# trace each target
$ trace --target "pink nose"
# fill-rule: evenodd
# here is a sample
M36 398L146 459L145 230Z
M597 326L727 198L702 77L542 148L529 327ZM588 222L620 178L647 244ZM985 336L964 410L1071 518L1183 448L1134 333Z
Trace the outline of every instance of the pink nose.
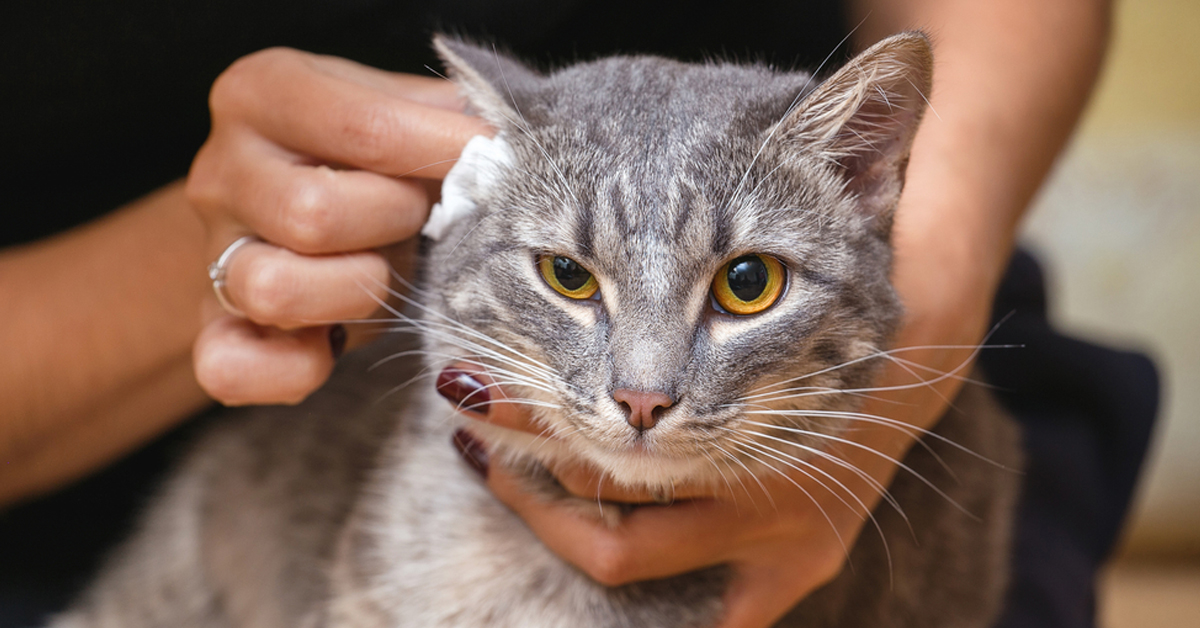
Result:
M628 423L640 432L653 428L664 411L674 403L673 399L664 393L637 391L626 389L616 389L613 393L613 397L622 407L626 412Z

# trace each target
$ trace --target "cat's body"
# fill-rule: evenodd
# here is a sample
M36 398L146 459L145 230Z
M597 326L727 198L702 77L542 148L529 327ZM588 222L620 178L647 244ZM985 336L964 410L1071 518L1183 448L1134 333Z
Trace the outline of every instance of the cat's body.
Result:
M706 617L718 609L708 594L719 588L721 572L700 583L689 577L647 585L632 585L611 594L621 600L644 594L654 603L626 606L637 619L602 620L608 601L602 589L551 555L515 515L499 504L449 444L451 430L444 399L410 388L377 403L380 393L413 373L396 362L368 372L370 366L396 349L385 343L347 357L330 384L299 407L235 411L205 437L158 502L135 539L110 564L104 578L76 605L77 618L64 617L59 627L123 627L272 628L416 626L690 626L681 619ZM1005 581L1009 518L1014 494L1013 473L935 441L932 446L957 475L955 482L924 449L916 447L904 462L936 484L973 516L968 516L908 473L898 475L890 490L908 515L912 529L886 505L876 510L893 562L891 574L877 533L867 525L842 575L800 605L780 626L985 626L996 611ZM955 401L958 409L941 422L937 432L983 455L1003 460L1016 448L1015 428L977 389Z
M920 36L905 35L881 44L814 91L806 76L728 65L689 66L653 58L615 58L569 68L546 78L491 52L443 41L440 50L477 110L500 129L496 160L459 180L464 197L479 206L429 245L421 310L422 351L436 368L453 359L480 363L517 395L527 399L555 441L543 444L473 422L493 447L493 463L532 468L557 456L587 460L621 483L662 490L684 480L715 485L744 472L769 473L771 451L805 468L809 452L854 427L855 391L868 386L900 312L888 281L890 223L929 71L928 46ZM453 452L450 434L463 422L424 380L387 395L418 372L411 358L370 365L406 347L389 341L346 359L328 386L298 407L235 411L204 439L152 508L138 532L57 628L165 626L231 627L557 626L709 626L718 618L728 571L720 567L654 582L605 588L552 555ZM925 448L915 447L890 489L908 521L884 504L851 551L847 570L792 611L780 626L986 626L998 608L1005 580L1017 450L1016 430L979 389L964 393L937 433L975 454L926 438L956 479ZM784 282L718 295L710 290L736 260ZM556 286L559 259L586 267L594 283ZM643 417L622 390L659 395ZM615 506L575 500L607 518L620 516ZM735 316L723 303L760 308ZM776 445L755 429L776 431ZM546 499L567 499L547 485Z

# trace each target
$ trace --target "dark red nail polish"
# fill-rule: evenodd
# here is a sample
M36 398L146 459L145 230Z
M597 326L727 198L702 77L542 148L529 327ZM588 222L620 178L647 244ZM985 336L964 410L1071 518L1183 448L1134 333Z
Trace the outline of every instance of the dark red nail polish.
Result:
M340 324L334 324L329 331L329 341L332 354L335 360L341 357L345 349L347 340L347 333L345 327Z
M483 478L487 479L488 471L488 455L480 441L464 430L458 429L453 433L452 442L464 461Z
M486 415L490 397L488 389L468 372L454 367L448 367L439 374L436 383L437 391L444 397L457 406L459 410L471 411Z

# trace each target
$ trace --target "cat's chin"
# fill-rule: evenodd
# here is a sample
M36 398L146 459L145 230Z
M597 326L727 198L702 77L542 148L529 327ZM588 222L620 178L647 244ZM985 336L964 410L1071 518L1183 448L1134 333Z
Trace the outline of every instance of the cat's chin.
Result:
M701 484L713 482L718 473L712 462L700 455L687 457L668 456L640 442L632 442L614 449L583 439L549 439L522 432L502 428L482 422L471 421L469 427L484 438L498 455L510 466L518 466L532 459L550 468L555 461L567 460L578 462L581 458L604 473L608 479L626 487L644 489L657 493L669 492L673 486L683 483Z
M636 444L621 451L614 451L594 446L581 453L615 482L630 487L645 488L655 492L669 491L674 485L685 482L694 483L706 479L713 470L712 464L702 457L668 457Z

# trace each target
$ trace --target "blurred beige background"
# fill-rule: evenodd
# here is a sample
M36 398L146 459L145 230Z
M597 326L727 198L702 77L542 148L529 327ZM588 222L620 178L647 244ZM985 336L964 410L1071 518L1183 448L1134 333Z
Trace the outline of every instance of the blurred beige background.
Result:
M1165 397L1159 424L1121 554L1105 580L1101 605L1103 625L1110 628L1200 626L1200 2L1193 0L1127 0L1118 4L1114 36L1106 70L1082 126L1033 208L1023 239L1046 264L1051 285L1052 316L1069 333L1151 352L1162 371Z

